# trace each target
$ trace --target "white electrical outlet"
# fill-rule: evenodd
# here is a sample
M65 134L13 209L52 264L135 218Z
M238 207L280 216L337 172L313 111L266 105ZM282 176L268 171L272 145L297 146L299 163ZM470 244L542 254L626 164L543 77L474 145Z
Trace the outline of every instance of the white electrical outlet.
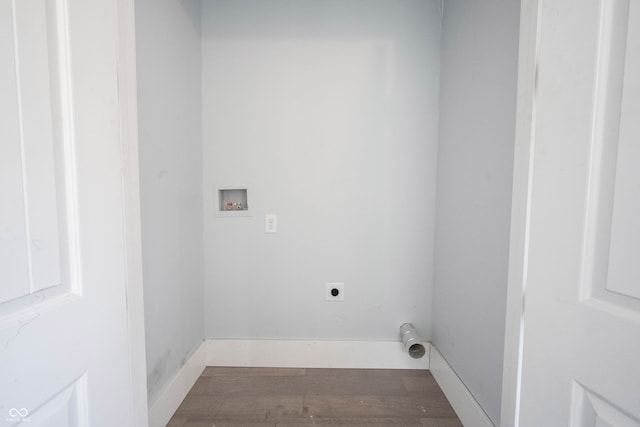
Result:
M340 282L326 282L326 286L325 295L326 301L339 302L344 301L344 283Z
M276 233L277 231L277 215L275 214L265 214L265 222L264 227L265 225L264 232L267 233Z

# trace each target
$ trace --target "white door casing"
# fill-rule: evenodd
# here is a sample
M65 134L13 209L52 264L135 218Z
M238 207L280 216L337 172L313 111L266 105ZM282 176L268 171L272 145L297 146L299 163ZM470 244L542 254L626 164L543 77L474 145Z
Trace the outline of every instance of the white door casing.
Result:
M122 38L132 31L132 4L123 1L103 0L88 2L73 0L4 0L0 1L0 163L0 425L69 426L125 426L146 424L146 398L142 395L144 380L144 345L132 341L143 336L140 278L138 189L128 187L137 182L137 147L135 140L135 120L127 121L122 112L135 110L132 55L133 40Z
M535 30L537 69L531 118L530 161L521 165L529 189L527 207L515 213L527 218L522 223L529 227L520 240L524 245L522 269L521 300L510 289L509 305L523 305L521 331L521 351L511 351L520 345L518 339L507 337L506 363L521 360L520 375L505 369L505 383L516 397L503 399L503 426L640 426L640 219L640 3L630 0L541 0ZM514 388L512 380L519 375L522 381Z

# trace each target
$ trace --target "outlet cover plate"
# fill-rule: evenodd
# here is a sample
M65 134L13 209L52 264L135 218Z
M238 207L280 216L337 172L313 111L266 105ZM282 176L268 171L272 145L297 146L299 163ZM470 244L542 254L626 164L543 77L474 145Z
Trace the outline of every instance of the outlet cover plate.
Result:
M325 297L326 301L335 302L344 302L344 283L340 282L326 282ZM334 293L338 293L335 296Z
M265 225L264 232L267 233L276 233L277 231L277 215L275 214L271 214L267 213L266 215L265 213Z

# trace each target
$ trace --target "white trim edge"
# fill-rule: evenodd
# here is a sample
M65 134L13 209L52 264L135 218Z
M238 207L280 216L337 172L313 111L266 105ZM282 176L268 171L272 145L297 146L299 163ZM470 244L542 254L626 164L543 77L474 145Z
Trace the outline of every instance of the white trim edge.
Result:
M431 346L430 353L430 370L435 379L447 398L465 427L496 427L486 414L470 392L448 363L435 347Z
M527 271L527 259L530 229L530 207L531 203L535 116L535 92L539 43L539 26L541 19L541 0L522 0L521 5L516 118L512 192L512 200L508 271L504 342L501 411L500 421L502 427L511 427L518 426L521 380L521 366L524 324L523 319L524 299Z
M316 368L351 368L374 369L429 369L429 343L424 343L426 352L425 356L419 359L412 359L405 350L401 342L397 341L313 341L291 340L242 340L210 339L205 341L207 349L207 365L237 367L247 366L258 367L293 367Z
M206 365L207 354L205 342L203 342L191 355L162 392L155 401L150 404L149 411L149 427L165 427L203 371Z
M144 312L143 279L141 231L139 162L136 71L135 28L135 14L133 2L125 0L116 0L117 22L117 63L120 135L123 168L122 177L123 208L126 264L126 291L131 387L132 423L137 426L148 426L148 398L146 382L146 354Z

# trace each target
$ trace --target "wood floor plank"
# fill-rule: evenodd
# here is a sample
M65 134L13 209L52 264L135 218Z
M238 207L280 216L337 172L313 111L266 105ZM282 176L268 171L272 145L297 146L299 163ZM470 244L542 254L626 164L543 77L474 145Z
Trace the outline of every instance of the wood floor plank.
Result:
M288 417L302 417L303 397L298 395L284 396L230 396L188 395L175 413L176 418L186 418L190 420L201 418L209 418L214 417L227 418L231 417L241 420L252 420L257 421Z
M233 419L185 420L182 424L176 425L170 425L166 427L262 427L266 426L283 427L305 427L309 426L332 427L391 427L395 426L402 427L424 427L420 420L403 419L393 418L353 418L325 419L303 418L303 419L263 421L245 421L241 423ZM441 426L433 425L437 427L451 427L443 423Z
M422 427L464 427L460 420L458 418L452 419L453 418L442 419L432 418L430 419L422 419Z
M284 426L289 427L319 426L326 427L388 427L392 426L413 427L424 427L418 419L414 420L403 418L341 418L323 419L309 418L303 421L299 421L291 422L287 420L277 424L278 427Z
M347 373L341 376L305 376L305 395L334 395L338 394L347 395L362 395L387 396L405 396L408 394L405 386L401 378L397 377L372 375L371 376L361 375L356 375Z
M383 417L428 418L438 417L442 418L455 417L455 413L448 402L444 398L434 394L434 396L417 399L409 399L397 396L376 396L366 395L360 396L348 395L304 395L304 412L314 416L326 418L335 417Z
M201 376L261 376L259 377L268 376L302 376L306 375L306 368L275 368L237 367L212 367L210 366L205 368L205 369Z
M441 392L441 390L434 378L431 376L407 376L402 378L403 384L408 392L415 395L417 394L428 393Z
M182 417L178 417L174 415L169 422L166 427L183 427L187 423L187 419Z
M200 376L192 387L189 392L190 395L205 394L210 382L211 378L212 377Z
M355 394L360 395L364 394L379 395L408 395L407 390L401 378L387 377L373 377L344 375L346 376L317 376L253 377L235 376L216 377L210 380L204 393L211 395L242 395L253 396L265 394L271 395L304 394Z
M426 376L431 376L431 373L427 370L388 369L368 369L322 368L306 368L306 376L343 376L347 375L371 377L384 376L398 377L411 376L415 376L419 377Z

